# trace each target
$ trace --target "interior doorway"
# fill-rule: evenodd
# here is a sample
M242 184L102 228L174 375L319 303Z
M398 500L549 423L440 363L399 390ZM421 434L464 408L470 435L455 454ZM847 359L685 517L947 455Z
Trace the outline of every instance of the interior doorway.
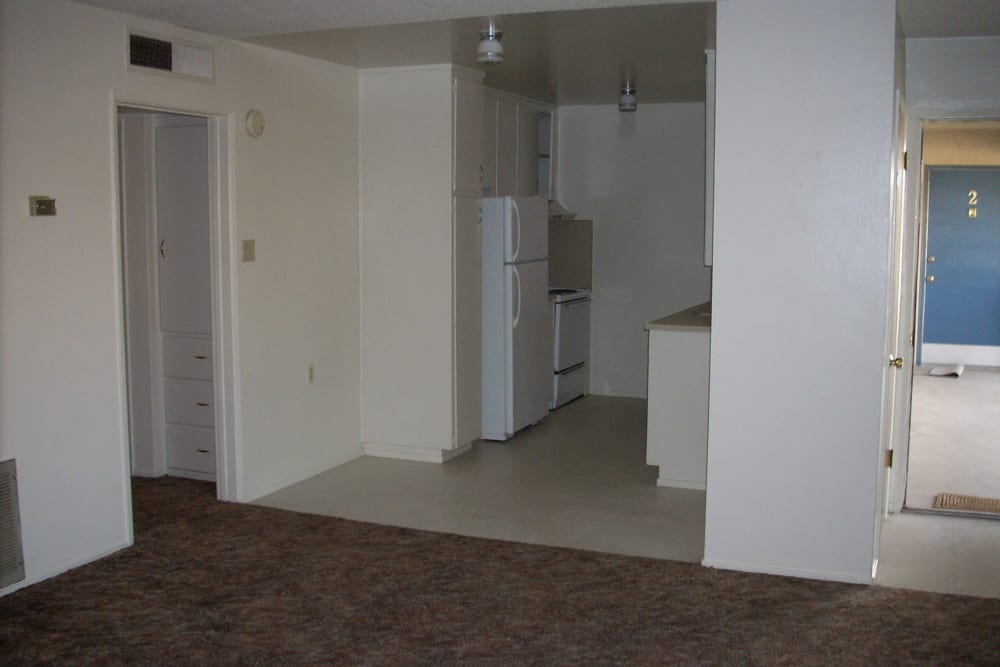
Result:
M122 304L126 346L125 379L132 476L158 477L166 474L215 482L218 498L235 498L234 475L228 474L231 455L231 346L227 344L228 264L227 224L221 196L225 163L223 119L126 105L116 107Z
M916 359L911 388L911 407L905 461L902 509L991 517L975 499L1000 499L1000 356L1000 207L1000 121L925 121L922 135L920 221L913 329Z

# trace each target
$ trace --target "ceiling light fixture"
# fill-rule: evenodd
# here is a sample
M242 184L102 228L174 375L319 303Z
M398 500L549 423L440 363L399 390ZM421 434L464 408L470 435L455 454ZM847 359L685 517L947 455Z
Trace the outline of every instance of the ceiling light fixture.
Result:
M619 112L635 112L637 108L636 90L634 84L628 81L627 81L621 90L621 95L619 99Z
M490 18L487 30L479 32L480 38L480 42L477 49L477 59L478 63L493 64L503 63L504 58L504 49L501 41L503 33L497 30L492 18Z

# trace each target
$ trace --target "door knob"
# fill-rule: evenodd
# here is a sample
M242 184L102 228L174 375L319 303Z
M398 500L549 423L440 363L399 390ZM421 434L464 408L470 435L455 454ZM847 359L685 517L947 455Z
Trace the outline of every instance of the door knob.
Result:
M904 361L903 357L890 357L889 365L893 367L898 369L903 367L903 363Z
M929 283L934 283L935 281L935 277L932 275L930 275L926 277L926 282Z

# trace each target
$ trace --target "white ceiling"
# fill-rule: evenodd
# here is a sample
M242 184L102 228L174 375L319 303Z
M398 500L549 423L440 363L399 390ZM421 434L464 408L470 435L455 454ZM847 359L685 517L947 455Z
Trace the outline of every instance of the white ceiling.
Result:
M88 4L127 12L210 33L239 38L298 53L358 67L454 62L478 67L473 58L478 35L490 14L497 17L507 55L504 64L485 67L487 85L560 104L614 103L626 74L635 77L640 103L704 98L703 50L714 43L714 2L673 0L351 0L77 0ZM1000 0L899 0L900 17L906 37L932 37L1000 35Z

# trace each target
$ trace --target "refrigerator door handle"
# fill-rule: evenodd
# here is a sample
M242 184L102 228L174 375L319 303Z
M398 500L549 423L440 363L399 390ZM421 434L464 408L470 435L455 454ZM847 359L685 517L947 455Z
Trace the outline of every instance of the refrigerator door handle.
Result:
M516 233L516 236L512 244L513 246L511 260L512 263L516 263L518 259L520 246L521 234L521 220L519 210L516 199L512 197L510 198L512 215L512 233Z
M517 328L521 313L521 304L522 300L520 275L517 266L513 266L512 276L516 284L516 288L515 292L516 296L516 310L514 311L512 329Z

